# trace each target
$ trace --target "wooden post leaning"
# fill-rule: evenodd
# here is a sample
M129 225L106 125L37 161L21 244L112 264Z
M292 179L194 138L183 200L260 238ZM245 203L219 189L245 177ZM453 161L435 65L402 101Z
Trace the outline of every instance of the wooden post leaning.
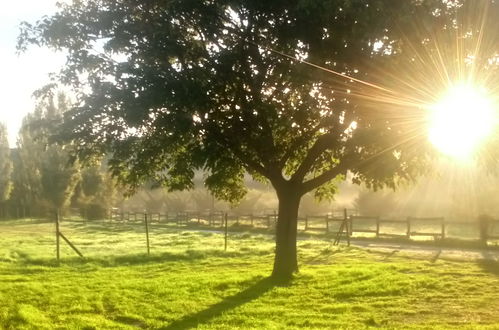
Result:
M148 216L146 212L144 215L145 229L146 235L147 253L149 256L150 254L150 250L149 235L148 218Z
M225 213L225 224L224 241L224 251L227 251L228 237L228 215L229 214Z
M341 237L344 231L346 232L347 245L350 246L350 230L348 221L348 217L346 207L344 210L344 218L337 233L336 237L333 243L333 245L339 245L340 241L341 241Z
M57 261L61 260L60 259L60 238L62 238L79 256L83 258L83 257L82 253L78 250L74 244L72 244L70 240L64 236L60 230L60 222L59 209L57 209L56 212L56 221L55 219L56 225L56 251Z
M57 261L61 260L60 259L60 233L59 214L59 210L56 210L55 218L56 232L56 253Z

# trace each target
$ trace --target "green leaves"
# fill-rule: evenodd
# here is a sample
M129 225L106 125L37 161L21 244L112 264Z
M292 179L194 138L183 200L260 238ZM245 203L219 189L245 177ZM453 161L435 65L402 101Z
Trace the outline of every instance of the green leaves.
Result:
M11 176L13 168L13 164L11 155L11 151L9 146L7 129L5 125L0 123L0 204L8 200L10 196L12 189L12 178Z
M427 150L422 147L417 153L407 152L415 140L404 140L404 130L395 129L400 108L388 103L377 103L379 89L360 81L365 80L382 84L378 70L398 61L401 55L410 52L409 36L396 28L417 12L418 18L433 22L435 29L446 25L444 21L436 20L434 10L447 14L441 1L335 0L322 1L308 0L259 2L239 1L181 1L89 0L62 6L58 14L33 24L24 24L20 38L20 49L31 43L68 51L68 61L60 76L61 83L71 85L78 93L78 104L66 113L60 139L73 142L80 159L108 152L111 156L109 164L115 176L133 189L151 178L172 189L191 189L194 170L207 170L206 185L220 198L235 201L243 196L242 177L246 171L258 179L266 178L276 187L281 187L293 180L292 186L302 193L314 190L320 198L331 198L336 191L333 179L340 180L347 171L354 173L354 181L378 187L395 185L398 179L416 175ZM381 49L374 51L374 43L382 41ZM416 35L410 42L421 43Z

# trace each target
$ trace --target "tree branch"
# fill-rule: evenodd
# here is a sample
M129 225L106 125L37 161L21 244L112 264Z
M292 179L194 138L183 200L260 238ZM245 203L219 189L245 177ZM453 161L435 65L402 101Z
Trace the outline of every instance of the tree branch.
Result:
M334 136L331 134L324 134L319 137L314 144L308 151L307 155L291 178L291 181L300 182L304 179L306 175L310 170L319 156L326 150L332 147L336 144L334 140Z
M313 190L333 179L337 176L341 174L346 174L348 169L348 165L346 161L341 161L338 165L331 169L324 172L318 176L303 183L301 187L302 187L301 192L304 194Z
M297 150L299 148L305 143L309 141L321 128L324 128L324 122L322 119L317 125L308 131L304 133L295 139L295 140L286 151L283 157L279 160L278 164L282 167L284 167L286 163L293 155Z

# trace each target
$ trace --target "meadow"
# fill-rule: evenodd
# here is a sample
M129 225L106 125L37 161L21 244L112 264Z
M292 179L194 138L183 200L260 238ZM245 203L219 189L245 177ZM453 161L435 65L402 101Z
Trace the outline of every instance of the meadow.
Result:
M140 328L163 329L317 329L333 328L344 329L380 328L389 329L499 329L499 263L492 260L458 261L368 250L353 246L333 246L329 240L316 238L300 239L299 244L300 272L292 281L276 283L268 278L272 267L274 243L271 235L245 232L231 232L227 251L224 251L223 233L182 227L157 225L150 228L151 254L146 253L144 226L104 222L62 222L61 231L75 244L86 258L79 258L66 244L62 245L60 262L55 261L54 224L41 221L17 220L0 222L0 329L129 329Z

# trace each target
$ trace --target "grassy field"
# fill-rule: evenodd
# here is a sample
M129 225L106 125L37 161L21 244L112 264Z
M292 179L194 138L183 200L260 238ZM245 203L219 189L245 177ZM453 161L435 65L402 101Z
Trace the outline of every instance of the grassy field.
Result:
M138 225L62 223L62 231L85 254L85 259L78 258L66 245L62 250L62 262L56 263L53 224L24 221L0 222L0 329L44 329L58 328L81 329L125 329L142 328L177 329L319 329L330 328L445 329L452 328L475 329L499 329L499 264L493 261L460 262L422 259L418 256L405 256L368 251L353 247L336 247L325 241L305 240L299 242L301 271L290 283L273 283L266 277L271 271L273 255L273 239L267 235L231 233L228 251L223 251L223 236L219 233L155 226L151 230L151 256L146 255L144 228Z

